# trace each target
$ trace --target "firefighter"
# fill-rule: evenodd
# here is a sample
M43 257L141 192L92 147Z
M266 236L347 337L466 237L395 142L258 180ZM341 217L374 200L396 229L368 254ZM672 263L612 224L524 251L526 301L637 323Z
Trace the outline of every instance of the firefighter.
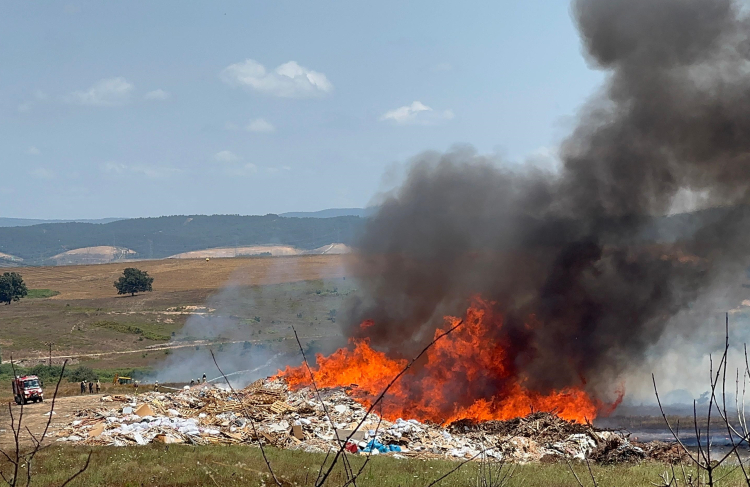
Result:
M159 380L155 381L154 386L154 392L158 392L159 390L159 385L158 381Z
M100 393L101 384L100 383L100 382L98 378L95 385L96 389L96 392L97 394Z
M84 380L82 380L80 384L80 386L81 394L85 394L86 389L86 385Z
M195 384L195 380L193 379L191 379L190 383L190 387L194 386Z
M93 390L94 385L92 381L89 381L88 384L89 393L92 394L93 394L94 391Z
M205 373L204 373L202 377L202 383L205 383L207 379L207 377Z
M134 383L135 394L137 395L138 393L139 380L135 380Z

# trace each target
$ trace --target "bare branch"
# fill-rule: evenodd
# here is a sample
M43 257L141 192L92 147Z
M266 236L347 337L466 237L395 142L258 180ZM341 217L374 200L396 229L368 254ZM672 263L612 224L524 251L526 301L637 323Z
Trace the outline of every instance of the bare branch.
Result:
M438 335L415 357L397 374L381 392L368 409L365 415L355 427L354 431L358 430L375 407L383 398L400 377L404 375L422 355L423 355L439 340L451 333L463 324L464 320L460 320L458 323L446 331ZM322 486L332 471L336 463L338 458L344 450L346 442L350 440L354 433L353 431L341 445L336 454L331 465L315 487Z
M246 416L249 420L253 429L253 432L258 441L262 456L274 481L278 487L282 487L281 483L276 476L267 457L263 444L258 434L255 422L241 399L240 403ZM214 354L213 350L210 350L211 355L215 365L228 386L232 392L236 396L237 394L233 387L219 365Z
M89 466L91 457L93 452L91 451L90 451L87 457L87 459L83 467L77 472L72 476L65 481L60 487L64 487L84 472L86 471Z
M489 451L496 449L498 447L493 447L486 449L484 449L475 455L461 462L455 467L448 472L437 479L431 482L427 487L432 487L451 475L468 463L485 454Z
M678 443L687 453L693 462L700 464L697 458L695 458L685 446L679 437L675 432L672 427L667 418L661 403L656 384L654 375L652 372L652 380L657 401L660 411L665 422L670 432L675 439ZM694 402L694 408L695 406L695 400ZM697 431L697 425L696 428Z
M323 408L325 414L328 419L336 439L340 441L336 432L336 427L330 415L327 407L321 396L315 380L314 375L310 367L301 342L294 326L291 326L302 357L303 358L303 362L310 376L311 383L317 397ZM346 486L351 482L356 486L356 479L347 458L346 452L345 450L342 457L344 461L345 472L347 476ZM318 477L319 479L325 466L325 462L320 467Z
M576 473L570 461L567 457L565 457L566 461L567 464L576 481L579 486L580 487L585 487L581 480Z

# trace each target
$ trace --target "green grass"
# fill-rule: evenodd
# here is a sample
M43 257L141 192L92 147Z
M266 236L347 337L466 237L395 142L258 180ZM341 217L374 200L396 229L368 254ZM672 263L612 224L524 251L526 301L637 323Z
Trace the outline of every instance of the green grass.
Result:
M60 294L61 292L48 289L28 289L28 293L26 297L28 299L47 298L52 297Z
M209 446L163 445L153 444L145 447L88 447L54 446L41 452L35 461L33 485L59 485L82 466L89 451L93 452L90 466L87 471L69 485L79 486L102 485L117 487L148 485L171 486L260 486L273 485L267 474L266 466L257 448L243 445L221 446ZM356 484L363 487L408 487L425 486L457 466L457 462L398 459L387 457L373 457ZM271 464L284 485L312 486L325 455L268 448L267 453ZM658 476L669 469L668 465L649 463L608 466L591 465L599 486L615 487L648 486L659 481ZM578 485L567 464L530 464L517 466L508 486L542 487ZM478 465L471 462L439 484L443 486L477 486ZM744 485L740 471L736 469L718 485L729 487ZM335 487L345 483L344 470L336 468L326 484ZM585 486L592 485L585 464L576 463L573 467ZM365 458L350 457L353 470L358 470ZM726 475L730 469L719 469L718 476ZM8 464L0 461L0 467L7 472Z
M92 326L108 329L121 333L134 334L139 335L146 339L158 341L168 341L171 337L153 330L152 327L146 324L133 325L111 321L99 321L92 324Z
M115 375L133 377L139 379L146 377L154 371L148 367L126 367L124 368L94 368L93 371L102 382L111 382ZM50 366L40 364L33 367L26 367L16 366L15 370L17 374L22 375L32 374L40 377L46 386L51 386L57 382L60 373L61 367L56 365ZM13 376L13 369L10 363L3 363L0 367L0 384L10 383ZM78 366L76 365L69 365L65 371L64 381L71 381L70 376Z

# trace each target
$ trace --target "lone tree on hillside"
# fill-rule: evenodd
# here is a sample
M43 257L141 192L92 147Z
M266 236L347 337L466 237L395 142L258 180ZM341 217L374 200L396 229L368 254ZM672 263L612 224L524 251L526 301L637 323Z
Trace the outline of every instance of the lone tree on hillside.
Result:
M130 294L132 296L139 292L152 291L153 277L149 277L146 271L142 271L136 268L125 268L123 274L124 275L114 282L114 286L118 289L118 294Z
M28 290L20 274L13 272L5 272L0 278L0 302L4 303L8 305L13 301L19 301L20 299L28 294Z

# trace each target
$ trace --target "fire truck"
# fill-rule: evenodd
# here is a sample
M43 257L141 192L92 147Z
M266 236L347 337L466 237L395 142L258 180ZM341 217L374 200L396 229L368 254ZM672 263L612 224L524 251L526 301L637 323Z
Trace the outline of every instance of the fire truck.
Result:
M20 376L12 380L12 386L15 402L18 404L26 404L30 402L39 402L43 401L43 395L42 384L38 377L34 375L30 375L26 376Z

